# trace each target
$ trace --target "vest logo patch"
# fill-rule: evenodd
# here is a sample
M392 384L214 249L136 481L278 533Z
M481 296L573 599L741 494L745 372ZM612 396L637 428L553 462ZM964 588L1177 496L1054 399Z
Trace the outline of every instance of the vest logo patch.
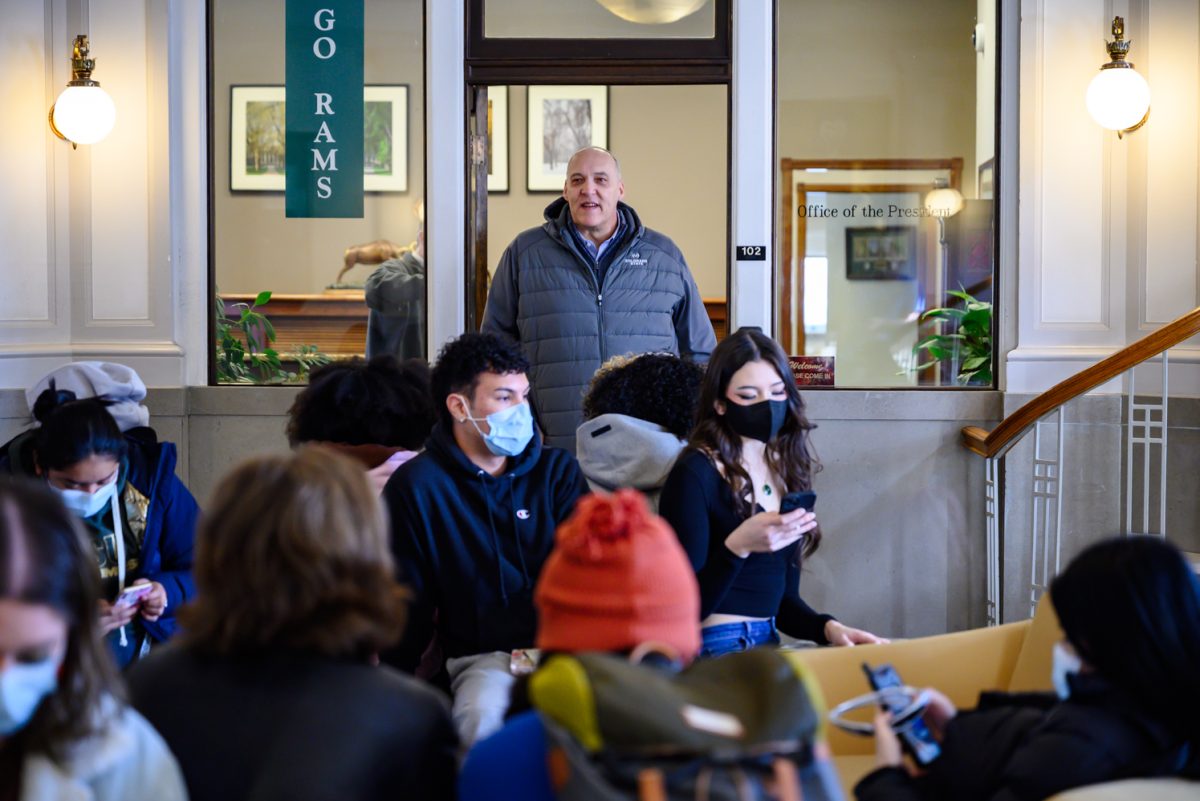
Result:
M633 266L645 266L649 260L640 258L640 253L630 253L629 257L623 259L623 263Z
M529 510L525 509L518 509L516 512L516 517L521 520L526 520L530 518L530 514Z

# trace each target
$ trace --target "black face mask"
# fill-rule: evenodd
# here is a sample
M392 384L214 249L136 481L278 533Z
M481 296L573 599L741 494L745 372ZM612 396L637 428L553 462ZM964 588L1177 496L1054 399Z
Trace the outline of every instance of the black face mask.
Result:
M784 400L765 400L751 405L740 405L730 401L726 401L725 419L733 430L741 436L769 443L778 433L786 420L788 409L788 402Z

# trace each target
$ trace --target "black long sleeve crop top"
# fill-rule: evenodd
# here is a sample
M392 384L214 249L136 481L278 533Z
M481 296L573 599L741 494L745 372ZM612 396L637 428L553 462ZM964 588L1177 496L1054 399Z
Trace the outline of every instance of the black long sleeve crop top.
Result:
M674 529L696 572L701 594L701 619L715 613L764 618L775 617L777 629L791 636L827 645L824 626L833 616L816 612L802 600L799 594L800 574L798 544L773 553L752 553L743 560L725 546L725 539L745 519L738 513L731 489L705 454L689 450L680 457L668 477L661 494L659 513Z

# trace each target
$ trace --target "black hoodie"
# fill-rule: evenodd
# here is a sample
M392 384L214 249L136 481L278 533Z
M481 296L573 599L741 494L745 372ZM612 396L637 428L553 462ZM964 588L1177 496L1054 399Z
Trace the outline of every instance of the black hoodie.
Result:
M538 433L520 455L510 458L506 472L494 477L471 462L442 423L435 425L423 453L396 470L383 491L392 524L392 546L400 576L414 593L402 646L386 660L405 670L414 671L432 635L435 609L438 635L444 655L452 657L534 646L537 625L532 596L538 576L551 551L557 526L570 515L578 498L587 492L586 481L574 457L562 449L543 447Z

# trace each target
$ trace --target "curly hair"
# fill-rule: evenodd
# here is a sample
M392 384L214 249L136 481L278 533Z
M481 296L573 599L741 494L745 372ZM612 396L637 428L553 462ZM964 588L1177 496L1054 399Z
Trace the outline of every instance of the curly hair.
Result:
M4 479L0 481L0 599L47 606L55 610L67 623L67 649L59 671L58 687L39 706L29 724L13 739L19 750L27 754L38 753L61 759L75 742L93 733L102 723L97 713L106 697L122 697L122 691L108 647L101 638L96 620L96 603L100 596L100 573L94 545L83 532L78 518L67 510L44 482Z
M322 367L312 373L310 383L296 398L289 412L287 435L292 448L304 442L326 442L353 445L371 444L415 450L421 448L435 420L430 392L430 375L428 365L421 359L412 359L402 363L392 356L383 354L366 363L361 357L337 362Z
M256 457L239 465L220 482L196 536L194 572L198 593L195 601L178 612L188 642L200 650L226 655L277 649L313 652L332 657L364 659L397 643L404 629L406 592L396 581L384 509L358 464L330 449L308 445L291 454Z
M442 346L431 376L433 402L439 419L448 427L454 422L445 403L450 394L463 394L472 399L481 374L487 372L503 375L518 373L528 373L531 365L518 346L491 334L479 333L466 333Z
M704 372L702 366L668 353L652 353L633 357L619 356L609 360L595 373L583 402L583 416L589 420L604 414L622 414L657 424L681 439L687 439L693 427Z
M767 466L784 481L784 493L811 490L813 477L822 469L810 443L810 432L817 427L806 417L805 406L782 348L773 340L755 329L743 328L723 340L712 352L704 378L697 413L697 423L689 441L688 449L702 452L715 462L731 489L738 512L745 519L752 514L751 499L752 485L747 471L741 462L742 453L741 438L716 409L717 403L730 403L726 395L732 375L748 362L763 361L770 365L782 379L787 397L788 413L779 433L766 449ZM804 539L802 556L807 557L817 549L821 538L820 528L815 528Z

